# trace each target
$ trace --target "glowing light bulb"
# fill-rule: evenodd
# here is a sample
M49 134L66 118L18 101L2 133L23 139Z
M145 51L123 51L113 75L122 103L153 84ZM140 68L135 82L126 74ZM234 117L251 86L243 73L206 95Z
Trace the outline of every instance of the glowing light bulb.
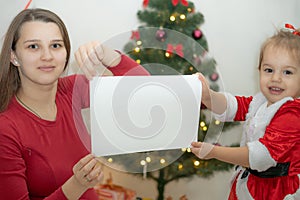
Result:
M179 164L178 167L179 170L182 170L183 168L183 164Z
M200 164L200 162L198 161L194 161L194 166L199 166Z
M185 18L186 20L186 16L183 14L181 14L180 17L180 19L184 20Z
M113 159L112 158L108 158L107 161L111 163L113 162Z
M200 127L204 127L206 125L205 122L201 121L200 123Z
M141 48L137 47L133 50L138 53L139 51L140 53L140 49Z
M173 15L170 16L170 21L174 22L176 19L177 18Z
M163 164L167 161L166 160L162 158L161 160L160 158L160 163Z
M141 160L140 163L143 167L146 163L146 161L145 160Z
M151 162L151 158L150 157L146 157L146 160L149 164Z
M141 44L142 46L142 41L139 40L135 43L140 46Z

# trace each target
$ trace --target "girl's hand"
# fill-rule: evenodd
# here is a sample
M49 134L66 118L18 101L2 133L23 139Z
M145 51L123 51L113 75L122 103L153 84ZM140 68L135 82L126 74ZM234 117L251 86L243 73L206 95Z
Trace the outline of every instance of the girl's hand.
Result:
M116 65L120 63L121 59L121 55L117 52L103 45L98 41L93 41L79 47L79 48L75 53L75 58L79 66L79 67L84 73L89 80L91 80L94 76L98 75L102 75L96 72L99 70L103 65L109 67L115 66ZM105 72L103 68L102 73Z
M192 147L191 149L192 153L201 159L209 159L214 158L211 155L211 151L212 151L214 147L215 146L209 143L199 142L192 142Z
M211 99L210 89L208 81L206 79L202 73L198 72L194 74L197 75L199 80L201 81L202 85L202 100L205 105L206 100L207 101L210 101Z
M226 111L227 107L227 100L224 94L219 92L216 92L210 89L209 84L206 78L200 73L197 73L193 75L197 75L202 84L202 94L201 101L208 109L217 114L222 114Z

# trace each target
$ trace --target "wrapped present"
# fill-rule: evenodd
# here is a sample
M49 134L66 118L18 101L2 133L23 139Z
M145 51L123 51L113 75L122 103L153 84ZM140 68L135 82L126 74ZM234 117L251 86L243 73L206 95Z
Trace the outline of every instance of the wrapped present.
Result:
M186 196L187 195L184 195L180 197L179 200L188 200ZM170 196L169 196L165 199L168 200L172 200L174 199Z
M99 200L125 200L125 196L124 193L120 192L107 189L100 189L96 192L98 192Z
M95 189L99 197L99 200L135 200L136 198L136 192L130 189L117 185L113 184L112 176L110 172L110 177L106 180L106 184L100 184L95 187Z

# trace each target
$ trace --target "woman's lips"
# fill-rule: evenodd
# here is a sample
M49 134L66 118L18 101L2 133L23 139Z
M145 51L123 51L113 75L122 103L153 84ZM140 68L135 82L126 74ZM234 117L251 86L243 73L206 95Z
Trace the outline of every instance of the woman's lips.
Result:
M42 71L44 71L48 72L54 70L55 67L53 66L43 66L38 68Z

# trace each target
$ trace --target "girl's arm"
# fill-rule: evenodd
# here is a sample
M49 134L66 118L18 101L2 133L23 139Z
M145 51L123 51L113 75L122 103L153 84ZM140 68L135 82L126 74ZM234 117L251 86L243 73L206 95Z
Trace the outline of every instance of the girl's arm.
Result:
M240 165L244 167L248 167L250 166L249 161L249 150L247 146L241 147L226 147L213 145L208 143L200 142L193 142L192 145L192 152L198 157L202 159L210 159L214 158L224 162L230 163L236 165Z
M214 91L209 88L209 84L205 77L200 73L197 73L198 77L202 84L202 102L208 109L217 114L222 114L226 111L227 105L227 101L225 95L221 93L217 92Z

